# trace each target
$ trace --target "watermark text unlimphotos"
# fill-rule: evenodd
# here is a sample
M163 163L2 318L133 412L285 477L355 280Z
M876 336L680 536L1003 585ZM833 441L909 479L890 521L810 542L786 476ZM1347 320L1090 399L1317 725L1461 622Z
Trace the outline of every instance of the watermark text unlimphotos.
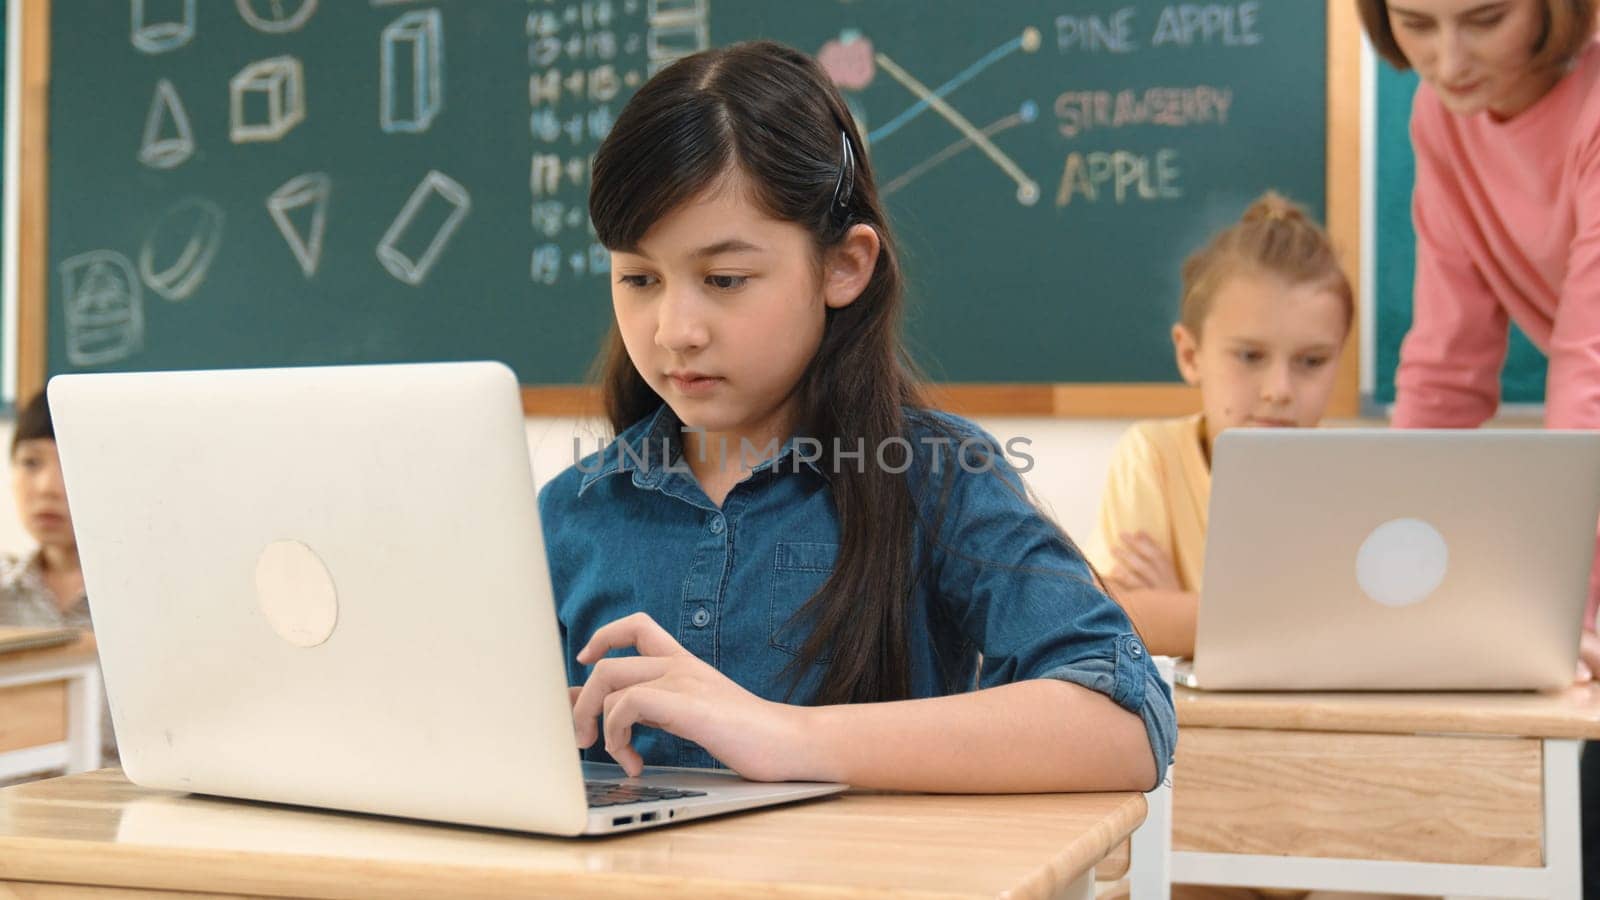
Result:
M865 437L852 441L834 437L830 454L822 441L811 437L794 437L793 453L773 464L774 471L796 471L809 464L836 474L852 469L863 475L870 464L890 474L902 474L910 470L917 456L912 440L897 436L884 439L869 451ZM949 458L966 473L979 474L995 470L999 462L992 440L975 436L957 440L952 437L923 435L915 442L928 449L925 457L929 474L938 475ZM646 472L658 464L667 472L692 473L686 458L674 454L669 436L660 437L660 453L652 455L648 439L636 446L625 441L617 444L622 461ZM778 456L782 446L776 437L760 447L742 436L738 441L738 460L742 468L753 468ZM694 441L696 460L722 469L729 460L732 449L724 436ZM1019 436L1006 441L1002 453L1012 469L1020 474L1031 471L1035 458L1027 452L1031 439ZM573 462L584 475L599 471L604 464L600 455L586 462L580 437L573 437ZM703 428L683 425L679 430L685 434L707 434Z

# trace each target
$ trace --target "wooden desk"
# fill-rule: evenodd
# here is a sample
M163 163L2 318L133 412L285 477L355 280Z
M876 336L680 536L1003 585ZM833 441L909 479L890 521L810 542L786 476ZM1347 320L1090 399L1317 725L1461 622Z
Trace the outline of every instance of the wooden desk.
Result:
M1590 685L1552 694L1241 694L1175 690L1180 735L1174 772L1171 877L1173 883L1473 896L1576 898L1581 894L1578 763L1582 739L1600 738L1600 687Z
M136 788L113 769L0 790L0 897L171 900L197 893L331 898L384 896L421 898L561 896L744 897L941 897L1091 898L1094 865L1128 837L1145 816L1145 798L1140 794L977 796L892 795L860 793L600 839L559 839L199 797Z
M19 775L59 769L76 772L99 768L101 761L101 687L93 635L85 635L73 643L49 648L0 653L0 781Z

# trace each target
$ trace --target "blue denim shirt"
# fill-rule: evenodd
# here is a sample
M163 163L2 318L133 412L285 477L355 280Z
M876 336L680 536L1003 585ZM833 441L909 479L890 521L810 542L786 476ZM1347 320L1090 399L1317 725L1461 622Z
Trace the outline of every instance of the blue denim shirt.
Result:
M788 621L824 582L834 563L840 531L828 481L812 458L820 454L792 439L728 493L720 509L706 496L682 459L679 421L665 405L548 483L540 493L540 508L571 684L584 684L590 671L573 658L600 626L635 612L645 611L688 650L763 699L804 704L814 697L824 659L798 675L786 671L805 639ZM1100 692L1143 719L1161 779L1172 757L1177 731L1171 695L1122 609L1094 586L1087 565L1034 506L994 439L966 420L942 414L919 413L907 442L917 451L907 477L925 523L942 514L932 560L918 561L932 576L918 579L909 628L912 696L931 697L1037 678L1056 678ZM636 728L632 742L649 765L720 766L702 747L656 729ZM940 471L933 434L950 431L969 452L956 457L948 444ZM904 451L891 448L883 455L892 468L902 468ZM598 741L584 758L609 761ZM954 473L947 498L940 498L950 471Z

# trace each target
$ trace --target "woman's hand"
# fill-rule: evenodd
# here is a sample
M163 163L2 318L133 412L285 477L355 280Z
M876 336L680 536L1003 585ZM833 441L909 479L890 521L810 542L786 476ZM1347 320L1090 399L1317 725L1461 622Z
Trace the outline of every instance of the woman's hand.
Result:
M1581 635L1578 669L1576 677L1577 682L1587 682L1595 679L1596 673L1600 673L1600 637L1595 631L1585 628Z
M1140 590L1182 590L1172 558L1146 533L1141 531L1133 533L1122 533L1120 542L1111 549L1116 561L1115 570L1105 579L1116 593Z
M594 666L590 676L575 698L573 712L578 747L587 748L603 735L605 749L631 777L641 773L644 761L630 743L634 724L658 728L695 743L742 776L751 780L772 781L803 777L798 763L804 731L800 721L803 708L770 702L752 694L679 645L673 637L645 613L637 613L602 626L576 656L580 664ZM635 647L639 656L603 658L612 649Z

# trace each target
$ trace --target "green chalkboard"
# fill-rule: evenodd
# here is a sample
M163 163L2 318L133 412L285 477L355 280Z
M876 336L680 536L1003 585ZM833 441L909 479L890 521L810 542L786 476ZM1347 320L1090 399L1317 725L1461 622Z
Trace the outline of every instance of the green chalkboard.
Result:
M1379 68L1376 91L1375 266L1375 362L1373 402L1385 405L1393 403L1400 345L1412 322L1412 296L1415 273L1415 235L1411 215L1411 198L1415 175L1415 161L1409 135L1411 100L1419 80L1413 72L1398 72L1385 66ZM1514 323L1501 379L1502 403L1541 404L1544 398L1546 358Z
M1212 4L1010 0L483 0L423 3L400 0L130 0L125 3L56 4L52 35L49 369L53 371L482 358L508 361L527 385L579 383L609 320L607 262L584 217L588 158L631 91L656 67L696 48L771 36L818 55L844 90L861 123L904 250L911 284L909 334L916 355L941 382L1175 382L1169 342L1182 258L1268 187L1285 192L1321 216L1325 207L1325 5L1281 0Z

